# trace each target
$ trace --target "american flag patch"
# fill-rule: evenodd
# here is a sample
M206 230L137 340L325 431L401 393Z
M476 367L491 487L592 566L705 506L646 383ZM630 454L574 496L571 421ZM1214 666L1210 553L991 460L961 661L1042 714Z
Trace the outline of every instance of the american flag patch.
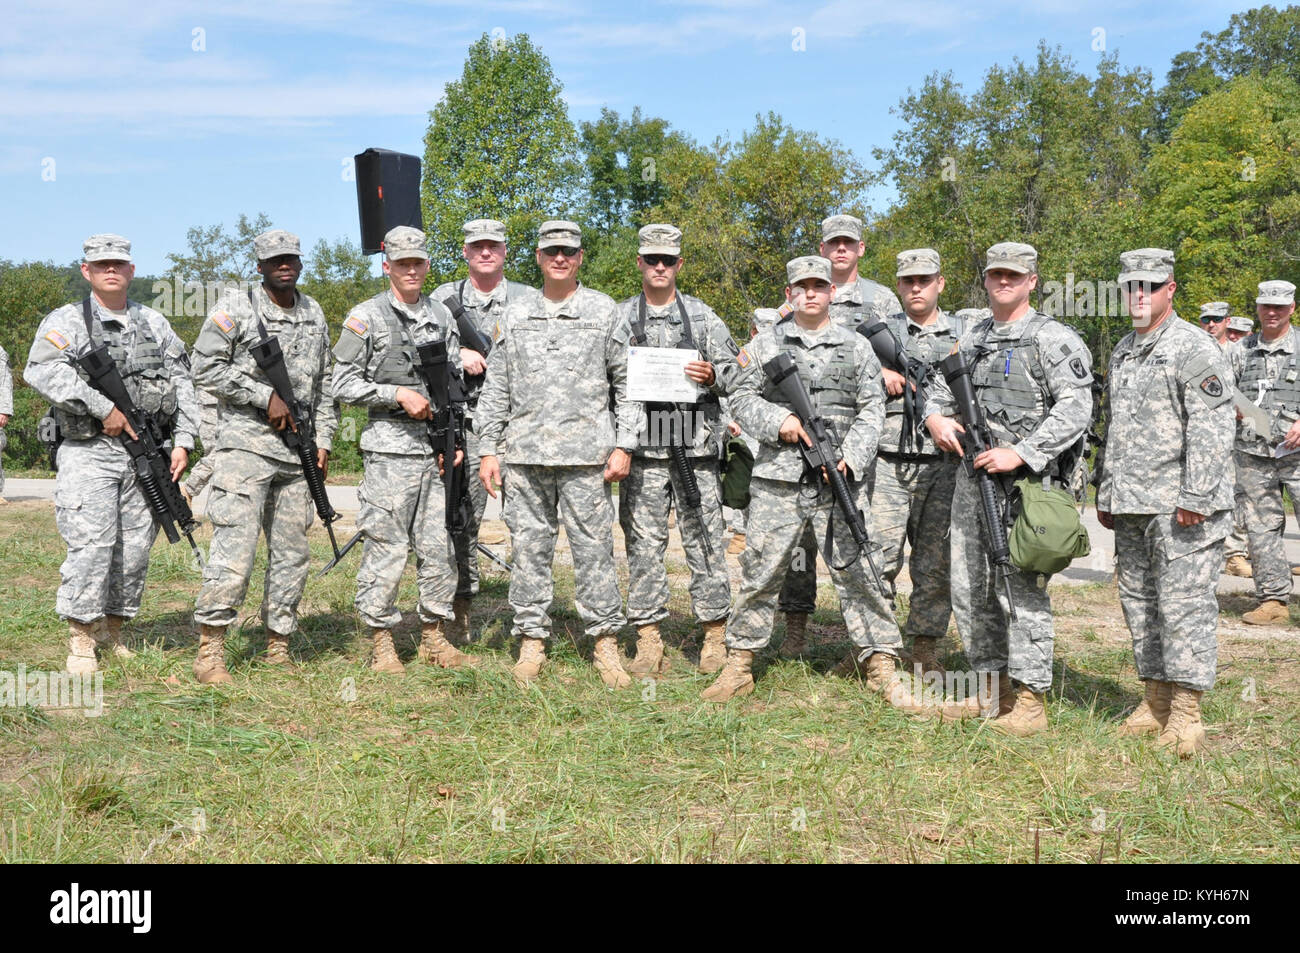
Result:
M45 339L58 349L62 350L67 348L69 344L69 340L56 330L51 330L45 335Z
M368 331L368 323L355 316L349 316L343 326L359 336L365 336Z
M741 368L747 368L751 360L750 356L747 350L742 347L739 351L737 357L737 362Z
M226 312L219 311L212 314L212 320L224 333L229 334L234 330L235 323Z

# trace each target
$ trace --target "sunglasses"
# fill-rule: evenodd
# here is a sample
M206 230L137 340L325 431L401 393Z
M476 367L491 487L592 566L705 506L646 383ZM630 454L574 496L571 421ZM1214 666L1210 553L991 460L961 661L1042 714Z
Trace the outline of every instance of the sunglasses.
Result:
M1125 283L1122 287L1125 292L1131 295L1137 292L1139 288L1145 289L1148 294L1156 292L1164 288L1169 282L1167 280L1157 283L1151 283L1140 281L1136 281Z
M654 267L661 265L668 267L672 267L676 265L679 260L679 256L670 254L648 254L641 257L647 266Z
M1215 323L1228 320L1226 315L1221 317L1210 315L1206 315L1199 318L1200 323L1204 324L1211 323Z
M561 254L570 259L576 258L582 248L567 246L551 246L541 250L543 255L547 257L554 257Z

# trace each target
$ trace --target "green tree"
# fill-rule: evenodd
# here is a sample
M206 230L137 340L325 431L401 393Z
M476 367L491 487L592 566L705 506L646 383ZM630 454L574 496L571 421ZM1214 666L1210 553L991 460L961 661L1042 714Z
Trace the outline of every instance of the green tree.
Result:
M264 212L251 219L241 213L236 223L234 233L228 232L223 224L190 227L187 231L188 248L182 252L168 253L172 277L182 282L236 281L256 276L256 256L253 249L253 238L272 227L272 222Z
M321 306L332 330L337 331L351 308L382 290L387 284L385 277L370 275L371 258L363 254L359 246L345 238L331 244L320 238L306 258L300 284L302 291L316 299Z
M503 40L483 35L469 50L461 78L446 85L443 98L430 113L422 172L422 203L431 245L433 285L461 273L462 222L475 217L493 217L506 223L509 249L506 269L509 276L536 284L540 279L533 254L537 226L546 219L570 216L578 206L580 171L577 134L564 106L561 87L546 56L523 33Z

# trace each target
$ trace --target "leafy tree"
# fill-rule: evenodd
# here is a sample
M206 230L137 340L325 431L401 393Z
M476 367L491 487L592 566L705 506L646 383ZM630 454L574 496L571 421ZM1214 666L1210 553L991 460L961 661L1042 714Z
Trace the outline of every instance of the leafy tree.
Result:
M320 238L306 258L300 282L300 288L319 302L332 329L337 330L351 308L386 287L386 278L370 275L371 258L363 254L359 246L344 238L332 244Z
M252 220L241 212L232 235L221 223L211 226L194 226L187 230L188 249L184 252L170 253L166 256L171 265L172 276L181 282L236 281L256 276L256 256L253 249L253 238L274 226L266 213L260 213Z

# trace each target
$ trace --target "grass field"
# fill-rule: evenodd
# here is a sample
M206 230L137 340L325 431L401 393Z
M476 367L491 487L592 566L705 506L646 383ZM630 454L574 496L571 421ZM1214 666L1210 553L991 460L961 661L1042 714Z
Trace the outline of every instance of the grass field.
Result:
M308 587L291 673L261 667L254 658L264 633L250 620L229 642L235 685L201 690L189 673L197 638L190 617L198 581L179 547L156 546L142 614L127 630L139 657L106 666L104 714L97 718L25 708L0 708L0 859L8 862L387 861L845 861L1182 862L1300 860L1299 646L1293 629L1253 631L1236 620L1247 602L1225 604L1218 689L1206 697L1211 750L1205 759L1180 763L1145 740L1119 738L1115 728L1139 695L1114 587L1057 588L1057 667L1048 734L1029 740L1004 739L977 723L947 724L897 713L857 685L821 675L845 644L832 590L824 585L814 627L818 648L811 664L771 659L752 696L719 709L697 700L709 679L693 671L694 641L681 566L674 565L676 602L669 627L674 667L664 678L611 694L596 677L572 602L571 570L558 570L554 659L535 687L523 692L513 684L505 578L488 573L477 608L479 670L452 673L411 664L405 677L370 674L352 606L356 560ZM48 503L23 503L0 511L0 667L58 670L66 654L65 631L52 609L63 550ZM398 649L412 658L415 638L413 569L408 568ZM315 529L314 568L327 559L323 532ZM256 576L247 614L255 617L261 579Z

